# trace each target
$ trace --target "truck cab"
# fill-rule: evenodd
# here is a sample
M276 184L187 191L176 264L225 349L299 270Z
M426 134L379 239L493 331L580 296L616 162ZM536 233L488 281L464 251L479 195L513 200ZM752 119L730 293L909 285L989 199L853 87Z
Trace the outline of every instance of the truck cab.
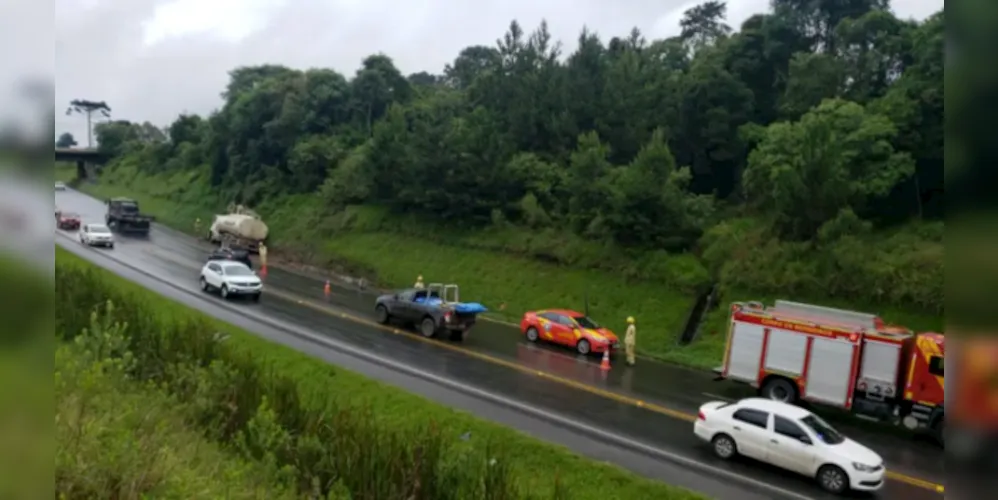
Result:
M149 216L141 214L138 202L130 198L118 197L106 199L107 211L105 217L105 221L108 227L119 232L126 232L146 234L150 231L151 224L154 219Z

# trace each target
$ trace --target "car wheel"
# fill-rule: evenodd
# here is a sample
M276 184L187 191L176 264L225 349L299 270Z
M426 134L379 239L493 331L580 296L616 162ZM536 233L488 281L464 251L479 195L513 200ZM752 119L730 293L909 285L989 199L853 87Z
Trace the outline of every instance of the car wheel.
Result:
M257 293L252 295L251 300L256 303L260 301L262 293Z
M817 474L817 479L821 488L828 492L835 494L840 494L845 492L849 487L849 480L847 475L840 467L833 465L825 465L820 468Z
M228 291L227 285L223 284L220 289L220 294L223 299L227 299L229 295L229 289Z
M386 324L390 321L390 316L386 306L379 304L376 308L376 315L378 323L382 324Z
M577 343L576 348L577 352L582 355L586 355L590 354L591 350L591 346L590 342L586 339L582 339Z
M199 285L202 290L206 292L209 291L209 286L207 282L203 276L199 278Z
M539 335L538 330L534 327L530 327L526 332L526 337L528 341L533 342L537 342L539 339Z
M108 245L109 250L110 249L114 249L115 245L112 243Z
M797 389L789 380L781 378L772 378L763 385L761 392L762 396L768 399L785 403L792 404L797 401Z
M734 440L729 436L725 434L719 434L711 440L713 454L719 458L726 460L730 459L737 455L737 446Z
M434 336L436 332L436 323L431 317L427 317L422 320L420 327L420 332L424 337L429 338Z

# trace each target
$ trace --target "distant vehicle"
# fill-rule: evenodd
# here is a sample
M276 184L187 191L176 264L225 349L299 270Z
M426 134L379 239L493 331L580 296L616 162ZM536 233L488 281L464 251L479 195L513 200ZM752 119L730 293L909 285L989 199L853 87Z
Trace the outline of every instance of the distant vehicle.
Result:
M227 260L239 262L244 264L252 270L253 265L247 250L236 248L228 248L222 247L212 251L208 258L209 261L222 260Z
M202 290L209 291L217 290L223 299L227 299L232 296L248 296L254 301L259 301L263 290L263 285L259 278L251 269L241 262L221 260L213 260L205 264L201 271L199 283Z
M805 401L837 407L864 416L902 426L913 431L929 432L941 441L945 416L944 369L945 339L940 333L914 333L905 328L887 325L876 315L780 300L768 308L757 302L732 304L727 345L723 365L715 370L725 379L747 383L758 389L762 397L789 403Z
M477 315L488 310L480 303L461 303L459 297L458 285L433 283L425 289L405 289L392 294L382 295L376 299L375 310L379 323L386 324L393 320L397 320L407 324L418 325L418 331L425 337L429 338L447 334L450 340L464 340L477 319Z
M842 435L819 417L800 407L761 398L748 398L732 404L720 401L709 402L701 406L694 427L695 436L710 443L715 456L727 460L739 455L766 463L816 479L822 489L835 494L841 494L850 490L861 491L875 491L881 489L884 483L885 469L882 458L874 451Z
M255 212L240 205L235 207L233 213L215 215L206 235L208 240L214 243L243 248L253 253L257 253L261 242L265 241L269 230L267 226Z
M56 224L58 229L67 230L76 230L80 229L81 223L81 219L79 215L75 213L56 210Z
M138 203L133 199L119 197L106 200L107 210L105 217L105 221L108 227L112 228L116 231L124 233L144 234L148 234L151 228L151 224L155 219L151 216L141 214Z
M80 242L88 246L102 246L113 249L115 244L113 235L109 228L104 224L84 224L78 234Z
M580 354L602 353L609 350L612 354L619 346L619 339L615 333L597 323L582 313L570 310L560 309L551 309L525 313L520 324L521 331L530 342L542 341L573 348Z
M54 187L55 191L65 191L67 188L66 184L60 181L56 181Z

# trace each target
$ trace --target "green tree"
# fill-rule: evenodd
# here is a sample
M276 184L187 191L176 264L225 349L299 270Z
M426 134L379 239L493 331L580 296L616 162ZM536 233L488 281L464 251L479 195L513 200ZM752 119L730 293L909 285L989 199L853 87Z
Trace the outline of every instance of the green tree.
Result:
M55 147L60 148L70 148L77 145L76 141L72 134L68 132L63 132L58 138L55 143Z
M746 195L755 203L770 214L784 234L796 238L813 238L821 226L847 208L861 214L870 200L889 194L896 184L911 175L914 170L913 159L906 153L896 151L891 143L897 133L895 125L884 116L871 113L858 104L837 99L827 100L796 122L770 124L762 141L750 155L744 178Z
M93 120L94 116L106 118L110 118L111 112L110 106L104 101L94 101L83 99L75 99L70 102L65 115L71 115L76 114L85 116L87 129L87 148L93 148Z

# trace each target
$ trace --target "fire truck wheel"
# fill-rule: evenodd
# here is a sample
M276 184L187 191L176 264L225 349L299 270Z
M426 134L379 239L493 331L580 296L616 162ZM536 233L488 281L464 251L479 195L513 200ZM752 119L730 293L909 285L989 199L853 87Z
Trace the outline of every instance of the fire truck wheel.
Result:
M945 447L945 417L940 415L932 424L931 429L931 433L934 440L941 446Z
M845 492L849 486L849 479L845 472L840 467L833 465L824 465L818 470L817 477L820 487L826 491L835 494L840 494Z
M725 434L717 434L711 441L713 452L719 458L726 460L733 458L737 453L737 446L734 440L729 436Z
M794 404L797 400L797 391L795 386L788 380L783 378L776 377L770 379L765 382L761 390L762 397L776 401L790 404Z

